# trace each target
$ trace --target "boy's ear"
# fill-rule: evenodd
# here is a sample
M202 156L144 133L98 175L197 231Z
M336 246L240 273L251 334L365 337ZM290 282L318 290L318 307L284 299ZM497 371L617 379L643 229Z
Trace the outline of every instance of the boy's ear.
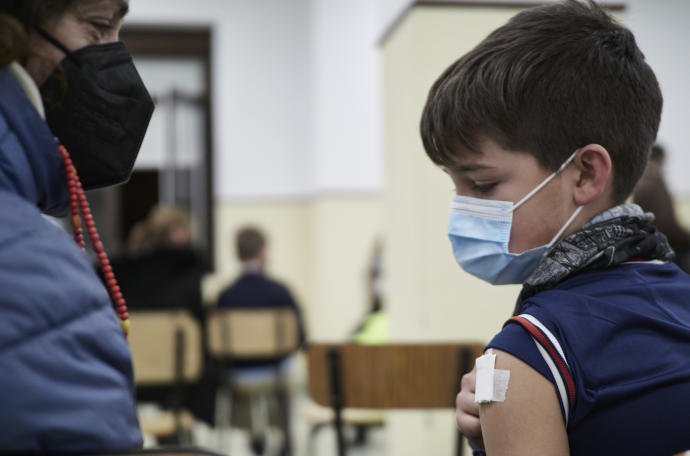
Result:
M593 201L606 192L610 192L610 187L609 182L612 175L612 165L610 157L606 149L602 146L598 144L590 144L581 148L574 160L577 170L576 182L574 190L574 197L576 205L583 206Z

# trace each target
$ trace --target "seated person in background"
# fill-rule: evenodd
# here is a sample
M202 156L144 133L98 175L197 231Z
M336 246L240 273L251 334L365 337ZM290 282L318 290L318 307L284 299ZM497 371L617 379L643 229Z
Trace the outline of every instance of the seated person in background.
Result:
M389 342L390 328L389 316L383 307L383 288L384 280L383 276L382 253L383 244L380 241L375 244L373 257L368 276L369 281L368 285L370 298L370 307L369 311L359 325L354 331L352 337L353 342L357 344L368 345L379 345ZM367 443L369 425L356 425L353 445L362 446Z
M274 309L285 308L292 309L296 314L299 327L299 347L305 343L305 333L300 311L293 297L286 287L266 276L265 271L267 257L265 236L258 228L246 227L239 230L236 236L236 253L242 265L242 274L219 296L218 308L249 309ZM257 384L275 378L276 374L287 370L289 358L263 359L245 359L233 361L231 374L234 381L246 385ZM251 436L250 445L254 454L262 454L266 446L265 428L253 422L250 425ZM290 429L286 421L282 427L286 437L280 454L288 454ZM284 389L280 386L276 392L279 402L287 409L288 398Z
M201 281L204 270L202 258L192 246L191 223L188 213L181 208L160 205L153 208L146 219L136 224L130 234L128 241L128 250L126 254L112 260L112 266L119 280L120 286L129 306L133 310L147 310L186 309L202 324L204 315L201 296Z
M360 324L355 330L352 337L355 343L372 345L377 344L382 344L388 342L389 334L389 319L387 314L383 307L383 284L382 259L382 245L379 241L375 246L372 262L368 276L369 280L370 309Z
M477 360L477 370L464 376L457 400L457 424L476 446L485 446L489 456L552 455L674 454L690 447L687 399L690 395L690 277L670 261L674 255L665 236L652 225L653 216L634 204L624 204L644 170L659 124L663 100L657 80L630 32L592 2L568 1L528 9L518 14L445 70L431 88L421 120L421 133L427 156L446 171L456 187L447 227L455 259L465 271L492 284L523 284L513 315L488 345L488 352ZM467 302L467 306L483 305L491 313L490 303Z
M264 270L267 261L266 240L264 235L259 229L252 227L246 227L239 230L236 236L236 250L238 258L242 264L242 271L239 277L226 289L221 294L218 301L218 308L255 309L290 308L294 310L298 318L300 347L305 342L305 333L300 310L289 290L281 284L267 277ZM283 360L244 360L233 363L234 367L267 367L274 366Z
M382 305L382 297L378 295L373 295L371 299L371 307L369 313L367 313L360 325L355 330L352 337L354 343L366 345L374 345L388 343L389 333L389 319L387 314Z
M633 202L641 206L644 210L652 212L655 216L654 225L667 236L668 240L676 255L675 262L686 272L690 272L690 233L680 225L677 219L673 204L673 200L665 181L663 174L663 168L665 161L665 153L663 148L656 143L652 148L648 163L644 173L638 182L633 193Z
M118 277L120 287L131 311L146 310L164 311L178 309L185 310L197 320L203 330L205 324L204 311L201 294L201 281L204 270L203 260L192 245L191 219L186 210L172 206L160 205L153 208L146 219L136 224L130 233L127 253L112 260L112 267ZM184 387L183 406L191 411L197 418L212 424L214 415L216 375L212 363L205 361L203 373L199 381ZM136 389L138 403L151 402L167 407L174 393L174 387L145 386Z

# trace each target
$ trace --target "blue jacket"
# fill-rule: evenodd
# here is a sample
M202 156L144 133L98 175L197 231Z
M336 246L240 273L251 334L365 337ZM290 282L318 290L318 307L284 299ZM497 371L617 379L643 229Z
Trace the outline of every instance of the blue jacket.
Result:
M65 214L68 204L64 173L54 137L31 103L11 72L6 67L0 70L0 452L98 452L126 450L141 446L142 441L135 410L130 352L107 293L86 258L68 234L45 219L40 212L56 215Z

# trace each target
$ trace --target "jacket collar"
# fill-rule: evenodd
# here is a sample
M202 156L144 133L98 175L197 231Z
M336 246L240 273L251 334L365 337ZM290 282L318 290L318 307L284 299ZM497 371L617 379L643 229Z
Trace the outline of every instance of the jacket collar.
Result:
M57 141L18 80L8 67L0 68L0 148L0 189L14 193L34 204L43 212L50 215L63 215L68 207L68 198L66 182L61 158L57 149Z
M22 65L15 61L9 64L8 68L17 80L27 96L31 103L36 109L42 119L45 119L45 111L42 98L38 87L32 78Z

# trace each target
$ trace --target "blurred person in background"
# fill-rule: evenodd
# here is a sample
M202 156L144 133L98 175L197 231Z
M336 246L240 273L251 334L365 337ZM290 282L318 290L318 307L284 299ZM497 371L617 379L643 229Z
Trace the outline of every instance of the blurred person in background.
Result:
M162 311L177 309L185 310L197 320L204 334L205 314L201 293L201 283L204 272L204 260L192 244L193 223L187 210L171 205L158 205L153 207L147 217L134 225L128 237L126 253L113 259L112 267L118 278L120 287L131 310ZM205 358L201 379L184 387L183 406L191 411L195 417L208 423L213 424L216 374L212 364ZM173 401L175 387L139 386L135 392L139 403L154 403L165 408Z
M289 290L283 285L267 276L265 272L267 261L267 241L262 231L255 227L247 226L240 229L236 235L236 250L237 256L242 265L242 271L237 279L226 289L221 294L218 301L218 308L249 309L291 309L296 313L299 329L299 347L303 346L306 339L304 325L299 307ZM259 383L288 369L290 358L282 357L274 359L246 359L233 361L232 366L234 381L247 384ZM250 445L254 454L262 454L266 446L265 429L255 429L252 424ZM289 454L287 437L280 454ZM283 432L290 433L287 427Z
M361 344L382 344L388 342L389 334L389 320L387 312L383 309L383 294L384 290L383 261L382 255L383 249L383 245L380 241L375 244L373 256L368 275L369 311L353 333L353 342Z
M374 247L373 257L368 272L369 310L353 333L352 339L354 343L368 345L379 345L389 342L390 326L389 316L383 306L384 300L383 245L382 241L377 241ZM359 446L367 445L368 437L368 433L369 425L356 425L353 444Z
M267 276L265 272L267 261L267 243L266 238L262 231L257 228L249 226L240 229L236 236L236 248L237 256L242 265L242 271L233 283L221 293L218 302L218 308L239 308L262 309L287 308L294 310L298 317L300 329L300 346L305 342L305 332L299 307L289 290L283 285ZM271 366L282 360L248 360L236 365L246 367L258 367Z
M122 295L108 285L122 323L116 318L111 300L77 243L83 247L83 231L88 231L109 278L112 274L95 230L83 191L127 181L153 111L153 103L132 62L131 56L119 39L119 30L129 6L128 0L3 0L0 4L0 208L0 348L0 387L3 397L0 412L0 451L14 453L113 453L141 447L142 439L135 411L130 353L124 334L129 323ZM41 215L65 216L71 208L75 239L47 220ZM86 226L82 228L77 209L81 208Z
M129 308L151 310L186 309L202 324L204 319L204 312L201 295L201 281L204 271L202 256L192 246L192 221L187 211L178 207L166 205L158 205L153 208L146 219L139 222L132 228L128 240L128 249L125 255L113 259L112 266L118 278L123 294L127 297Z
M665 161L665 151L661 145L655 143L652 147L648 163L642 176L638 182L633 193L633 202L641 206L644 210L652 212L655 216L654 225L667 236L669 242L676 255L674 262L686 272L690 272L690 232L678 222L673 204L673 199L667 187L663 172Z

